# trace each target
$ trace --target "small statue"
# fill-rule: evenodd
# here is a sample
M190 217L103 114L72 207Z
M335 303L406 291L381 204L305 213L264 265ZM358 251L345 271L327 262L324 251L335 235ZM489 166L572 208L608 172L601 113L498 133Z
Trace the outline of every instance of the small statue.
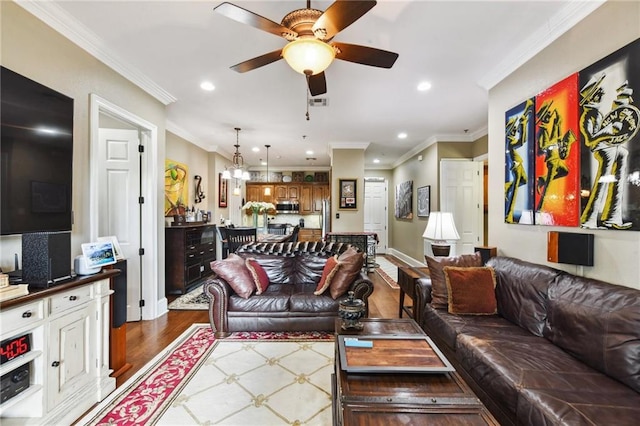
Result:
M342 320L341 328L344 330L357 330L359 331L363 329L363 325L359 320L365 316L365 303L360 299L355 299L353 291L349 291L347 300L341 301L339 304L339 316Z

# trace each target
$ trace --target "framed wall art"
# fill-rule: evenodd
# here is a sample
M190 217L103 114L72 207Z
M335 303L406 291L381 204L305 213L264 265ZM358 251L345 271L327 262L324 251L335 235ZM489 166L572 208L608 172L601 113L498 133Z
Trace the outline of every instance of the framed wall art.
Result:
M412 193L413 181L405 181L396 186L395 215L396 219L413 219L412 204Z
M219 196L218 198L219 202L218 201L219 208L226 208L228 205L228 182L227 180L222 178L222 173L219 173Z
M357 179L339 179L339 209L350 209L352 210L357 209Z
M417 217L428 217L430 213L430 187L428 184L427 186L419 187L417 190L417 196L418 200L417 205Z

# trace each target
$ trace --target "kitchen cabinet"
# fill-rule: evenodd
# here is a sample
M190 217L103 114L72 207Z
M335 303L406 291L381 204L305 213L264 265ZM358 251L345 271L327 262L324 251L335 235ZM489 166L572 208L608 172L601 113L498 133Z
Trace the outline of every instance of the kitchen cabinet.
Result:
M290 185L288 184L274 184L275 200L276 204L277 203L285 201L299 201L300 186L297 184Z
M254 201L274 203L275 205L275 192L273 184L246 184L246 201ZM268 186L271 190L272 195L268 196L264 196L264 191Z
M329 184L325 183L287 183L281 182L272 184L256 183L248 183L246 187L247 201L262 201L274 203L274 204L285 201L299 202L300 215L311 214L320 214L322 210L322 200L330 198L330 191ZM264 196L264 186L272 186L272 197Z
M321 229L311 228L299 228L298 241L321 241L323 238Z
M71 424L95 404L104 398L116 388L115 378L109 376L112 371L108 365L110 317L110 279L117 274L116 270L83 277L46 289L34 291L25 296L5 301L1 303L0 320L3 326L0 341L24 337L28 343L23 346L25 353L0 365L0 373L3 377L28 368L27 387L16 395L5 399L0 406L0 423L23 425ZM6 390L3 386L3 400Z
M166 294L184 294L197 284L200 279L212 274L210 263L216 259L216 232L215 225L186 225L165 228L165 286Z

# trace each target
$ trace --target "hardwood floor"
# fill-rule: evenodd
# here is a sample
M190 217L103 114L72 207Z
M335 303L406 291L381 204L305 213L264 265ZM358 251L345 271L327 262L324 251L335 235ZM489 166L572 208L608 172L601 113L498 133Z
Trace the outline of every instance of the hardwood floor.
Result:
M132 368L117 378L117 386L121 385L177 337L193 323L209 323L208 311L186 311L170 310L167 314L154 320L134 322L127 323L127 362L132 363ZM378 274L371 272L368 276L374 285L374 291L369 299L369 317L382 318L398 318L399 290L391 288Z

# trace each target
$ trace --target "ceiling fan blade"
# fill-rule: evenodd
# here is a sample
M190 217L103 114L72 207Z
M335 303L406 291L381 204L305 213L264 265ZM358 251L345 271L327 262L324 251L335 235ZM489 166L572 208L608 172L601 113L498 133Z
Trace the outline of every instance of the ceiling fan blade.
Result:
M276 61L282 59L281 53L282 49L273 51L263 55L253 58L230 67L233 70L237 72L242 73L264 66Z
M308 76L307 80L309 89L311 96L316 96L324 94L327 92L325 73L322 72L315 75Z
M339 49L339 51L335 58L365 65L385 68L391 68L394 64L399 55L396 53L375 48L345 43L332 42L331 44Z
M225 2L214 8L215 11L227 17L236 21L276 35L282 37L286 33L291 34L295 37L297 33L271 20L243 8L227 2Z
M346 28L361 17L378 3L374 0L338 0L329 6L313 25L312 29L317 38L324 40L330 40L339 32Z

